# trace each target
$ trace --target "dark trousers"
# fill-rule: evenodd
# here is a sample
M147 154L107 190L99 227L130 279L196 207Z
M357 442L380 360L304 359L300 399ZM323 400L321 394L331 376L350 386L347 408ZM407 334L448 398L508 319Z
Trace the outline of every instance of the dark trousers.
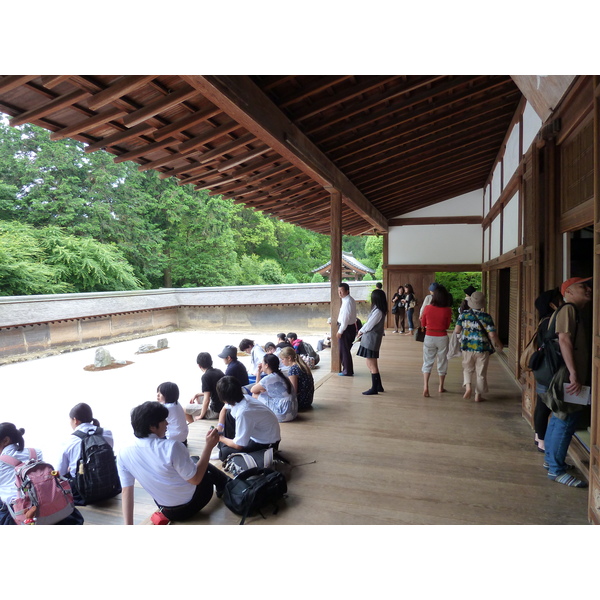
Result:
M395 319L395 329L399 331L399 323L401 327L401 332L404 333L405 329L405 309L403 306L402 308L398 307L397 311L394 315Z
M249 453L258 450L273 448L277 450L280 442L278 441L274 443L263 444L250 440L243 450L239 450L229 447L221 442L217 443L220 450L219 459L224 462L229 455L238 452L245 452ZM232 439L235 437L236 430L235 419L230 413L232 411L227 411L225 420L223 434L225 438Z
M353 342L356 337L358 329L357 329L356 324L352 325L349 325L344 331L339 339L339 354L341 365L341 372L345 375L352 375L354 374L352 357L351 352Z
M227 482L230 478L213 465L209 464L206 472L201 482L197 485L193 496L189 502L178 506L170 507L162 507L156 502L157 506L162 509L163 514L170 520L177 521L184 521L191 518L201 510L211 499L215 487L218 493L222 493Z

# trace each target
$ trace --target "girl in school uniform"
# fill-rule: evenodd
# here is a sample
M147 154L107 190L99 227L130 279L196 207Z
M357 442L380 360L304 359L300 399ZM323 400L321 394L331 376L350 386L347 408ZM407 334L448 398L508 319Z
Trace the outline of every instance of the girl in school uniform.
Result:
M179 388L174 382L164 382L157 387L157 400L164 405L168 410L166 438L182 442L186 447L189 429L184 410L182 406L178 403L179 393Z

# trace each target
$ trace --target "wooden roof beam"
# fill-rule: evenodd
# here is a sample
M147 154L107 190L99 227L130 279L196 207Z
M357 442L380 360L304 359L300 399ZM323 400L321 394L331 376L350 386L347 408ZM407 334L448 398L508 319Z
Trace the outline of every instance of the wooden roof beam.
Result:
M183 133L188 128L198 123L209 119L217 115L222 113L221 109L217 107L212 107L212 108L200 111L198 111L176 120L171 123L156 130L153 135L154 138L157 142L170 136L174 133Z
M86 118L78 123L61 129L50 134L50 139L54 141L81 134L91 130L98 126L119 118L127 114L125 110L122 110L116 107L113 107L99 113L92 117Z
M93 95L88 103L88 107L92 110L96 110L120 98L130 92L148 83L156 77L154 74L150 76L122 76L118 78L105 89Z
M183 155L191 153L195 151L200 147L211 141L227 134L235 130L240 128L239 124L233 120L218 126L200 135L194 137L185 142L181 143L178 148L178 151Z
M188 83L197 89L209 100L221 108L230 116L287 160L299 168L310 177L325 187L332 187L340 191L346 204L379 230L384 232L388 230L387 219L350 181L273 103L247 76L205 76L193 75L181 77Z
M0 93L6 93L23 85L36 78L38 76L25 76L9 75L3 77L0 81Z
M113 159L115 163L119 163L134 159L151 153L170 145L174 145L179 141L174 138L169 138L162 141L144 145L118 156Z
M84 151L87 153L91 153L107 147L114 146L127 140L146 134L154 129L153 125L143 123L130 129L119 131L96 142L87 146Z
M40 119L54 112L76 103L89 96L88 92L81 90L77 90L57 97L43 105L34 109L27 111L16 117L13 117L10 121L10 126L17 126L28 122L32 122Z
M153 117L163 111L192 98L198 95L197 89L181 89L168 94L127 115L123 120L124 124L129 127L139 124L149 118Z

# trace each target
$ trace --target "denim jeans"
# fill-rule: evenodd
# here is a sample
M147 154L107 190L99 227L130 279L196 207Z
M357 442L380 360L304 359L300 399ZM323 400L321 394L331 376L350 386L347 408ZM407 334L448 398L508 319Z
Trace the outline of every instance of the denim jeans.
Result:
M575 412L567 415L566 419L562 420L552 414L546 431L544 440L545 444L545 459L549 466L548 475L554 477L562 474L566 472L565 458L573 435L576 429L577 422L579 417L580 412Z
M408 308L410 309L406 309L406 314L408 325L409 330L412 331L414 328L413 324L413 320L414 308Z

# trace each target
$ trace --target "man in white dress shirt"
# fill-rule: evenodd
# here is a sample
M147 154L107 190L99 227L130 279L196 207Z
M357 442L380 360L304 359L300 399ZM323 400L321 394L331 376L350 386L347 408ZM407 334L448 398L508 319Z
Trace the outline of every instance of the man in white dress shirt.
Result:
M352 357L351 352L352 344L357 334L358 329L356 323L357 319L356 308L356 303L354 299L350 294L348 283L342 282L338 288L339 297L341 298L341 305L338 318L338 327L337 337L339 341L339 352L341 367L340 376L354 376Z

